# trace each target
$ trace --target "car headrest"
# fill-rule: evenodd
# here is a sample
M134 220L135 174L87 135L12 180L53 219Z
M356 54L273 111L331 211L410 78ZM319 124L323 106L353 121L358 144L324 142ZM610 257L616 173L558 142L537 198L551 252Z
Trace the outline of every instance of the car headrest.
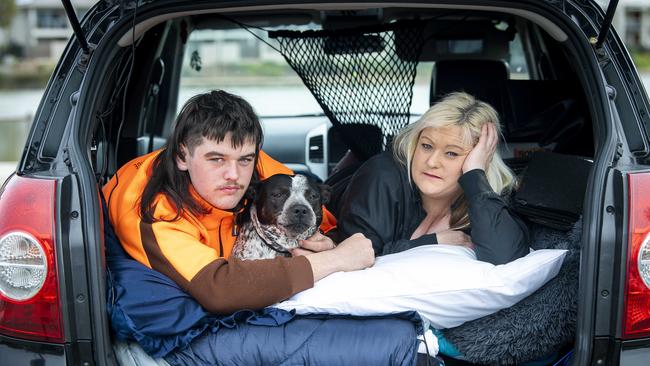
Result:
M463 91L468 93L483 101L491 104L499 112L501 112L502 103L501 96L503 83L508 80L509 74L507 66L503 61L497 60L467 59L465 60L442 60L436 61L433 67L430 94L430 104L433 104L446 94L457 91Z
M381 128L375 125L362 123L347 123L333 126L330 130L330 138L329 136L330 145L334 151L330 150L330 161L337 161L341 159L348 148L355 153L358 158L364 161L382 151L382 145L384 137ZM390 140L390 135L386 137ZM344 145L346 148L341 149Z

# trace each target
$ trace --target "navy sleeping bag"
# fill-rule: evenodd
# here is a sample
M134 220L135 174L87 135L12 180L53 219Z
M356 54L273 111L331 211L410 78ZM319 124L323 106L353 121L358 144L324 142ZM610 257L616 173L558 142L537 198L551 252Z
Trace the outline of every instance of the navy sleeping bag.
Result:
M164 359L173 366L180 365L415 365L417 354L416 329L410 320L395 318L373 319L323 318L325 319L297 317L291 321L279 327L266 327L243 323L232 329L222 328L216 333L207 332L195 340L185 349L171 353Z
M112 328L117 339L138 342L149 355L155 358L164 357L171 365L252 365L256 364L365 365L414 365L417 359L418 335L422 333L421 319L414 311L385 317L362 317L321 315L301 316L279 309L267 308L260 311L244 310L225 316L219 316L206 312L195 300L168 277L133 260L122 248L104 211L104 222L107 271L107 309Z

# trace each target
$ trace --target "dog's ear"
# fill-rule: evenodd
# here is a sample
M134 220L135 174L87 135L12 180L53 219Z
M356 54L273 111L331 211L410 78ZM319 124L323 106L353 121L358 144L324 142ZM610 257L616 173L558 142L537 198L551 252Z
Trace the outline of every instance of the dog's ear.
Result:
M329 203L331 196L331 188L329 185L325 184L319 184L318 187L319 187L322 204L325 204Z
M262 183L260 182L262 181L251 181L251 182L248 187L244 196L245 199L249 202L254 202L257 196Z

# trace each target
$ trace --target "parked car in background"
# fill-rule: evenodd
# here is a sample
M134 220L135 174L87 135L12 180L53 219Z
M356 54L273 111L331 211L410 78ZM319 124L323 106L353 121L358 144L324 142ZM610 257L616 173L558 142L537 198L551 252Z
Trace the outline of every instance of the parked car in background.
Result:
M578 311L573 358L574 365L648 365L650 350L650 104L634 65L615 31L609 28L616 2L605 12L592 1L487 0L386 2L382 1L215 1L155 0L130 2L103 0L90 9L79 24L70 12L75 31L46 88L15 174L4 183L0 192L0 358L3 364L116 365L111 333L106 312L106 284L100 187L127 161L161 146L166 140L189 78L210 75L200 67L211 57L232 57L231 51L196 46L216 31L234 42L261 37L277 49L305 85L291 87L316 98L304 103L294 95L282 96L282 85L269 90L253 84L258 93L240 93L256 107L265 125L264 150L293 169L328 180L345 155L360 161L386 148L398 128L421 115L441 94L463 89L496 106L504 125L504 156L515 172L524 172L532 152L543 151L590 160L592 166L581 201L582 231ZM402 66L365 75L362 63L353 84L319 78L329 72L318 61L335 54L361 63L394 47L391 62ZM293 32L361 28L370 29L364 47L343 42L326 42L291 51ZM404 89L399 96L407 103L405 108L389 104L398 97L380 87L384 79ZM414 86L415 72L425 70L426 87ZM389 29L392 39L376 39L375 29ZM237 90L206 82L200 89L224 88L237 94ZM309 109L295 114L292 106L311 102ZM270 101L278 109L269 114L261 106ZM416 40L409 39L405 30L416 26Z

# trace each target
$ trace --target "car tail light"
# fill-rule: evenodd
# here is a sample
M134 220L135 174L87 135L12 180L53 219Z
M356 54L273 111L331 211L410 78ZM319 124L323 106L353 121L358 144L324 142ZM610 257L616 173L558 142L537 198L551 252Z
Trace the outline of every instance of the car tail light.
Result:
M629 237L627 267L627 277L625 295L625 312L623 322L623 338L629 339L650 336L650 173L636 173L629 175Z
M0 333L14 337L51 342L63 342L63 328L61 324L60 300L56 264L54 228L55 181L21 177L13 175L5 184L0 193Z

